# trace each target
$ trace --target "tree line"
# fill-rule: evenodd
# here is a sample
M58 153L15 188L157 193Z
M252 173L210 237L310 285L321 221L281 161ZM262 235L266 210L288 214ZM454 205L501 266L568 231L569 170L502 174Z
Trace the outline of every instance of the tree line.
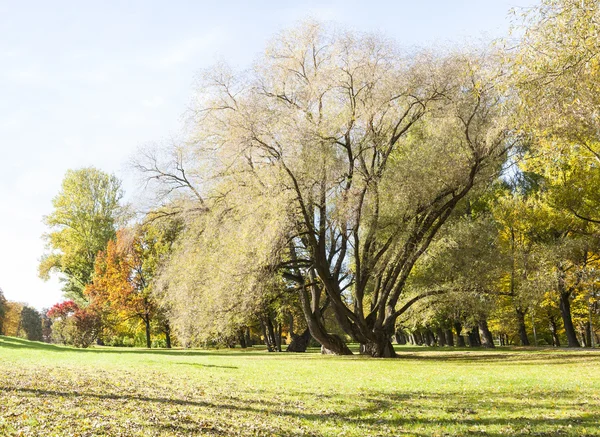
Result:
M249 345L260 340L271 350L305 351L311 340L329 354L352 354L348 342L359 343L361 352L376 357L394 357L393 342L444 346L547 345L576 347L598 345L600 157L598 113L600 90L599 6L596 1L546 0L514 17L513 28L518 38L476 48L404 50L391 41L369 34L345 31L309 22L276 36L252 68L240 72L222 64L203 72L181 143L142 149L132 161L153 199L152 207L142 213L123 204L120 180L93 167L68 172L48 217L47 251L40 263L41 277L59 273L67 300L49 310L54 340L86 346L92 343L156 345Z

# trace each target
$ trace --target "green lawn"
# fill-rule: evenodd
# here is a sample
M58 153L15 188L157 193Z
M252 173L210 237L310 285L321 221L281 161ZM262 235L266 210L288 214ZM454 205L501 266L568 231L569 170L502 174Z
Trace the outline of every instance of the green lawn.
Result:
M100 348L77 350L0 336L0 436L178 436L201 435L420 436L511 435L564 436L600 435L600 352L591 351L513 350L447 350L420 348L400 348L400 359L385 360L356 357L333 357L316 354L271 354L257 350L179 351Z

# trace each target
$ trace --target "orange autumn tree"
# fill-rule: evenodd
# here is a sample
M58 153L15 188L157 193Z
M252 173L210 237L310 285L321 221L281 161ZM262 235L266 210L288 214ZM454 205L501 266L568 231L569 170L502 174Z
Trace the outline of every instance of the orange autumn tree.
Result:
M151 348L151 323L157 312L157 306L151 295L149 286L150 278L144 267L144 243L142 234L136 229L125 229L117 232L116 242L111 240L108 244L105 251L99 253L95 263L95 271L93 283L87 287L85 293L90 298L91 304L101 315L106 324L114 326L133 319L139 320L145 326L146 346Z

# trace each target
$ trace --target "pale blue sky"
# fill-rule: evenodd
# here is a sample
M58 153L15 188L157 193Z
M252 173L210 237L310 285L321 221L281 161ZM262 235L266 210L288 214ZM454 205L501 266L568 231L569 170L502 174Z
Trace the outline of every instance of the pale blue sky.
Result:
M38 308L47 307L62 299L58 280L43 283L37 276L38 259L43 253L41 217L51 211L51 202L67 169L93 165L124 178L129 200L133 200L134 183L125 164L138 147L176 135L191 95L195 73L219 60L224 60L238 66L246 66L264 49L266 41L276 32L308 17L331 22L362 31L377 31L407 46L458 43L475 39L490 39L506 35L509 23L507 13L510 8L535 4L535 0L507 0L285 1L59 1L0 1L0 285L7 298L28 303Z

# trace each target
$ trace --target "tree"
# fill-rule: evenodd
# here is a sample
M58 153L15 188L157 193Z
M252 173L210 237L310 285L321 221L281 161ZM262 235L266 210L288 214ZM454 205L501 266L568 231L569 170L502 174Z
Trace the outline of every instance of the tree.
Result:
M168 231L162 232L152 225L123 229L118 231L116 241L109 241L105 251L101 252L96 259L94 281L86 288L85 293L89 298L93 307L103 314L109 325L122 322L134 318L139 319L144 325L147 347L151 348L151 325L153 321L160 313L158 305L152 291L154 278L157 269L160 264L160 257L169 252ZM167 342L170 347L170 329L167 318L160 317L162 326L167 338Z
M299 296L309 331L325 348L339 354L351 353L341 338L326 332L319 307L326 298L339 326L353 340L362 344L362 350L374 356L394 356L390 341L398 317L415 302L428 297L429 292L403 301L405 285L413 267L459 202L477 184L493 175L510 144L495 74L491 57L460 53L438 56L426 53L403 57L393 45L372 36L330 31L310 22L277 38L248 77L222 69L212 72L203 88L194 128L195 157L208 157L194 167L208 174L203 196L189 196L204 207L203 214L212 216L201 230L205 246L195 252L200 256L209 254L222 232L235 233L236 249L223 248L219 265L229 271L210 296L236 289L256 297L256 289L273 290L273 277L280 275ZM237 278L254 262L252 278L241 284ZM166 173L153 170L158 179Z
M546 177L546 183L552 185L552 202L554 206L565 210L582 220L600 225L600 195L595 188L600 181L600 134L598 129L597 110L600 104L600 63L599 59L600 49L600 6L596 0L543 0L541 4L526 13L524 23L519 27L524 29L524 35L516 51L514 61L514 76L515 84L522 102L520 115L524 125L536 138L534 150L538 171Z
M4 335L16 337L20 336L22 331L21 320L21 314L22 310L25 305L21 303L10 301L6 302L6 309L3 326Z
M597 188L600 178L600 137L598 128L597 109L600 103L600 64L598 58L600 51L600 4L595 0L542 0L540 4L523 14L524 21L516 26L524 34L514 53L513 76L515 87L521 102L519 114L522 127L532 138L532 148L523 166L527 170L539 174L543 181L537 209L545 215L538 221L548 260L555 278L554 292L558 294L558 302L569 346L579 346L571 309L572 304L581 301L580 296L588 293L583 290L583 278L594 262L594 243L588 236L598 233L600 198ZM551 321L553 333L557 330ZM559 341L555 334L554 344Z
M48 310L47 315L52 321L52 340L59 343L73 345L77 347L87 348L97 339L100 331L100 318L92 307L80 308L74 301L68 300L56 304Z
M53 199L53 212L44 218L44 223L50 228L50 232L44 236L48 250L41 260L39 268L40 277L47 280L52 273L59 273L64 284L63 289L65 296L83 304L85 304L84 287L91 282L97 253L105 248L107 242L115 236L115 232L122 210L119 202L123 194L120 181L116 177L91 167L77 170L69 170L63 180L60 193Z
M21 313L21 326L25 334L27 339L33 341L43 341L42 330L42 318L39 312L33 308L26 305L22 308Z
M0 289L0 335L5 335L4 325L7 309L7 301L5 297L4 296L2 289Z

